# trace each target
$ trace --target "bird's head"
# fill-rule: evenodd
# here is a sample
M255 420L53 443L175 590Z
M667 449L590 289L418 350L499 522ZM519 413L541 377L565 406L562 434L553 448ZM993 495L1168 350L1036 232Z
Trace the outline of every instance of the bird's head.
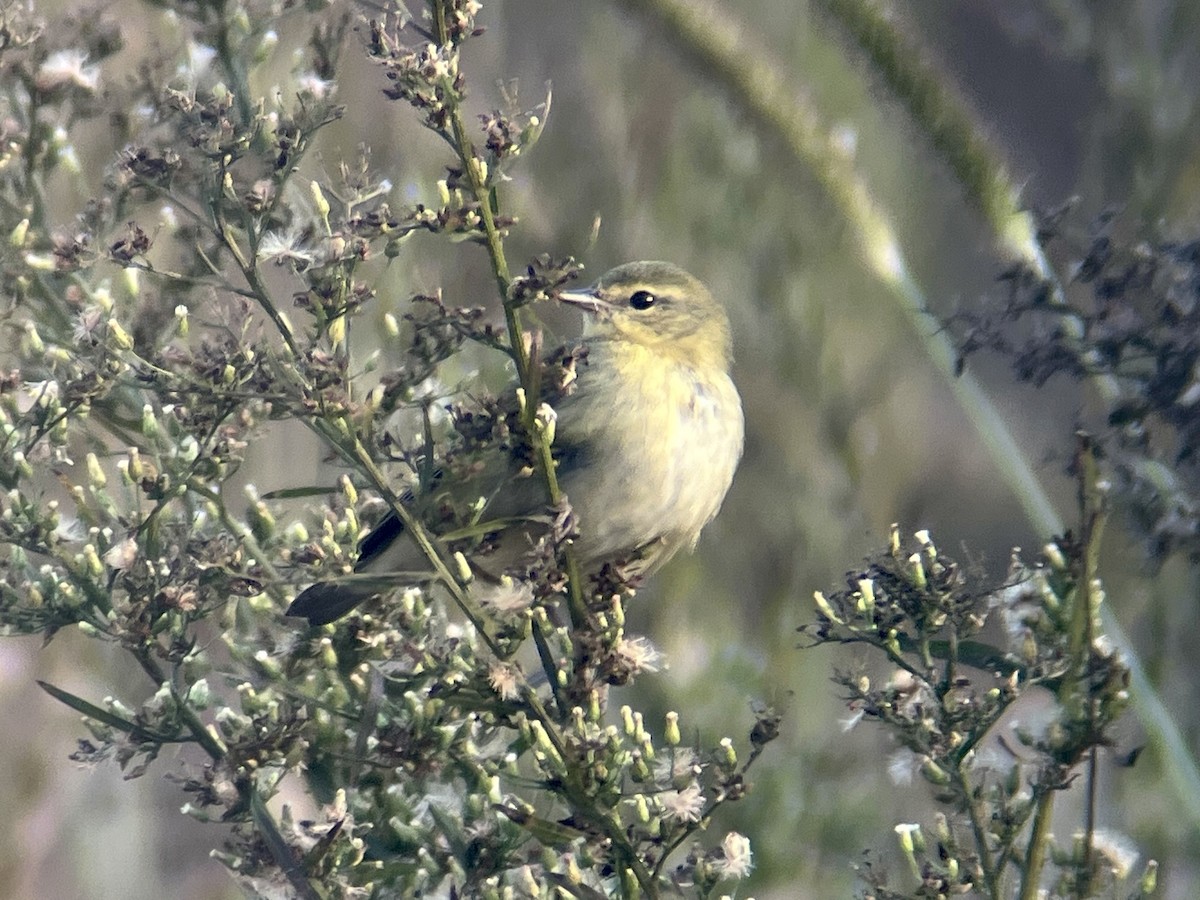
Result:
M731 341L729 321L724 309L698 279L671 263L655 261L641 261L622 265L607 272L590 288L559 293L562 300L582 309L586 314L585 334L590 337L638 345L655 353L699 366L713 365L727 371L731 358Z

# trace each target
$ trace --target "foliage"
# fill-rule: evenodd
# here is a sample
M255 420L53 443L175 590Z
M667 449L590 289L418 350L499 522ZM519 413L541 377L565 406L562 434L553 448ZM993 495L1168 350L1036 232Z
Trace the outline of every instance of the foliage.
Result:
M1006 583L993 589L936 547L928 532L917 532L915 546L904 543L894 527L889 547L847 577L848 589L815 595L819 622L806 630L816 643L864 645L884 658L894 672L881 686L863 672L841 671L835 676L853 713L849 726L860 720L880 722L900 748L889 766L898 781L920 772L939 807L931 839L916 822L895 827L916 888L895 888L885 869L868 860L859 871L869 886L864 896L881 900L974 894L991 898L1041 896L1045 862L1053 861L1050 897L1108 897L1131 877L1129 854L1096 832L1096 751L1112 744L1111 726L1127 705L1129 672L1119 653L1100 632L1099 612L1104 593L1096 572L1107 502L1090 439L1081 438L1078 452L1081 528L1049 543L1032 565L1014 554ZM1068 845L1057 841L1049 830L1054 799L1081 776L1088 784L1084 823ZM1030 720L1012 712L1022 698L1047 692L1053 695L1052 713ZM1152 862L1136 881L1130 898L1151 893L1157 866ZM987 644L987 632L994 631L997 619L1007 641L1002 648Z
M131 778L165 769L188 797L186 812L233 834L218 855L249 892L298 896L715 896L751 869L748 840L734 831L700 839L748 789L747 774L779 721L768 709L743 740L688 747L680 717L605 707L609 685L623 684L659 665L646 639L625 632L625 604L636 588L614 570L595 583L577 577L569 549L572 519L549 464L553 421L538 404L501 400L456 386L464 358L489 355L514 371L526 398L568 389L574 366L587 364L574 347L541 366L539 313L579 267L546 254L512 277L505 240L517 229L508 182L536 141L550 109L499 108L468 116L463 46L490 47L477 23L478 3L436 0L413 17L347 14L344 5L149 0L170 30L147 52L109 15L76 15L72 25L39 22L29 6L0 0L0 319L12 368L0 373L0 625L48 641L70 627L118 650L149 680L143 690L105 685L77 695L45 683L45 691L84 717L90 733L72 757L83 765L114 761ZM1048 216L1039 232L1021 194L918 42L877 4L821 0L868 62L873 99L890 91L909 117L880 137L840 91L822 120L798 60L853 59L839 40L808 28L802 49L780 50L788 32L680 0L623 0L618 5L663 26L652 39L639 34L632 50L587 34L582 44L626 78L655 82L630 117L662 128L594 128L615 92L608 81L594 96L586 132L596 167L621 184L624 213L607 212L603 241L645 245L644 209L665 204L645 189L676 181L680 211L655 244L702 256L738 291L757 356L785 359L793 382L760 381L772 414L753 424L780 464L746 529L778 553L745 564L742 584L791 600L780 571L805 568L857 528L836 485L877 467L850 420L888 398L912 342L876 306L878 297L845 281L846 261L828 262L827 283L807 281L839 243L852 243L898 309L907 309L933 358L950 331L962 356L992 350L1014 358L1019 377L1043 381L1059 373L1109 385L1106 431L1095 452L1112 465L1114 503L1126 502L1142 525L1151 560L1179 551L1195 559L1195 246L1121 244L1102 220L1063 291L1044 254L1062 241L1060 221ZM896 879L871 855L860 869L869 896L1026 895L1044 887L1061 896L1149 893L1153 863L1138 876L1095 822L1093 805L1076 835L1054 841L1047 829L1055 797L1070 783L1093 786L1095 755L1125 701L1126 657L1099 636L1094 574L1103 502L1097 478L1079 466L1086 502L1078 533L1057 538L1004 584L988 586L920 535L915 547L898 540L850 577L847 589L824 596L818 642L865 646L895 674L863 669L837 675L857 718L882 723L901 746L895 771L920 772L944 813L896 828L910 872ZM894 228L884 189L866 177L874 154L903 170L896 193L909 200L921 183L899 149L911 122L963 186L989 227L1020 258L993 308L970 309L934 338L913 259L938 228ZM510 453L544 484L548 508L558 527L544 546L533 592L499 591L478 603L459 558L422 537L449 528L459 532L451 552L487 551L472 508L425 504L435 478L466 478L489 455ZM307 631L279 616L299 586L349 572L359 538L390 510L405 518L435 577L336 628ZM384 97L411 109L395 143L415 147L422 127L445 155L414 193L384 180L368 152L315 159L350 101L342 84L348 62L368 58ZM377 289L387 272L415 272L426 249L441 247L454 266L484 248L505 321L492 326L479 299L426 290L397 303ZM336 487L300 485L263 494L245 478L266 454L303 429L314 434L347 474ZM1191 83L1141 49L1137 65L1106 49L1101 64L1120 91L1134 83L1154 100ZM893 495L864 478L860 500L893 509L925 489L913 470L895 463ZM841 865L837 840L856 826L841 811L836 827L806 813L812 853ZM103 129L126 147L97 184L81 163L91 136ZM811 795L836 793L795 765L776 808L792 814ZM700 166L645 166L623 144L660 142ZM1191 750L1157 738L1176 726L1160 713L1151 740L1170 768L1195 771ZM1188 121L1148 101L1131 106L1190 149ZM1054 696L1045 727L1010 727L1019 700ZM853 336L840 340L804 295L836 298ZM808 533L775 526L822 490L838 496L827 511L810 502ZM586 180L576 156L553 191L578 220L573 183ZM1138 44L1137 12L1109 11L1109 36ZM675 49L695 65L658 85L662 49ZM816 449L780 425L816 410ZM1041 15L1101 24L1092 9L1051 3ZM806 197L797 168L814 177L838 216ZM1022 461L1007 442L987 436L1002 465ZM1120 156L1120 178L1158 184ZM777 684L791 647L763 666ZM763 600L759 635L781 629ZM1164 153L1171 166L1189 172L1187 153ZM781 469L820 473L783 484ZM787 850L794 831L763 835ZM866 779L848 766L830 784ZM355 106L384 105L373 88ZM283 482L295 457L276 458Z
M2 379L0 621L7 633L53 635L70 626L121 649L150 680L141 698L94 701L46 684L45 690L83 715L90 733L73 755L84 763L113 759L130 779L145 774L167 746L189 747L178 781L191 816L233 829L219 858L250 892L302 896L708 896L751 871L749 842L734 832L708 847L695 840L721 805L746 794L746 771L776 733L777 717L764 709L741 747L728 738L710 750L686 745L674 713L659 734L629 706L606 718L607 689L656 667L653 647L625 631L623 603L635 590L617 574L584 584L571 561L569 512L549 464L553 430L541 406L459 398L446 417L442 367L471 342L511 358L526 398L569 378L570 351L543 368L521 317L573 277L577 266L543 257L512 278L504 255L503 180L543 127L540 115L488 111L469 129L460 48L481 34L474 0L432 0L424 16L359 21L344 11L259 2L230 15L223 0L163 4L179 27L174 47L142 60L129 83L101 85L97 63L121 49L122 33L107 17L82 18L75 31L44 29L19 5L4 6L4 66L12 84L0 176L5 256L3 322L20 363ZM560 515L533 593L513 589L481 606L467 586L470 570L431 542L421 516L472 515L401 502L406 489L420 495L434 472L464 472L478 453L519 454ZM320 131L341 117L336 80L356 23L390 100L405 102L450 151L445 177L429 179L439 201L394 206L392 187L374 173L368 152L311 177L307 157ZM505 314L504 330L485 325L480 309L416 295L402 318L382 316L387 340L404 344L406 366L377 378L355 351L374 303L381 262L409 265L419 233L487 248ZM437 577L338 627L306 630L280 616L296 586L347 572L367 523L391 509L404 521ZM237 478L263 436L291 422L309 429L345 462L347 473L321 513L281 525L288 500L313 493L302 486L266 496ZM75 130L104 111L129 144L70 227L48 221L48 195L60 175L78 179ZM282 20L311 34L289 89L264 98L253 91L255 67L270 58ZM304 795L311 810L267 804L284 792ZM465 535L457 553L483 552L479 535Z
M1082 234L1075 233L1070 204L1045 214L1038 235L1048 250L1062 250L1071 260L1066 291L1025 264L1014 265L999 277L1004 289L984 303L959 311L947 322L958 339L961 367L974 353L993 352L1010 361L1016 379L1039 387L1058 376L1100 384L1105 413L1103 445L1122 503L1142 537L1148 559L1157 565L1175 553L1200 561L1200 416L1195 415L1200 393L1200 245L1195 241L1133 242L1115 235L1115 213L1105 213Z

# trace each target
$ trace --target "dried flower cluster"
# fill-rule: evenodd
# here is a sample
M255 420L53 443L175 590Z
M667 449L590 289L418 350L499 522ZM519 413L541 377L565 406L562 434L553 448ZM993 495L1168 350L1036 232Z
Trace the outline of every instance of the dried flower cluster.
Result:
M947 323L958 338L961 365L974 353L987 350L1010 360L1017 379L1039 386L1059 375L1091 383L1101 397L1107 413L1106 430L1101 436L1119 498L1143 538L1148 558L1156 565L1177 552L1196 562L1200 552L1200 242L1124 242L1114 234L1116 217L1106 213L1081 236L1070 228L1070 206L1046 214L1039 235L1048 251L1068 256L1066 290L1022 263L999 276L1007 290L987 302L956 313Z
M467 556L490 552L470 503L456 509L431 499L440 479L469 479L488 456L510 455L535 482L554 438L551 404L588 362L577 346L544 356L520 327L518 310L551 297L579 267L544 257L509 279L501 241L514 220L498 212L504 170L536 141L545 113L464 115L459 46L480 33L474 0L433 0L422 19L394 18L365 27L368 54L384 66L387 97L409 103L454 152L442 179L429 179L434 204L395 205L366 152L321 177L306 159L318 132L340 119L335 78L354 21L334 7L314 14L291 4L251 3L232 15L219 0L164 5L178 39L121 83L106 80L105 61L121 50L120 29L102 15L70 29L42 27L23 5L1 5L4 64L15 85L0 147L0 230L7 239L1 316L16 364L0 377L0 624L6 633L52 635L69 626L121 648L149 681L141 698L95 700L44 687L85 717L90 733L72 757L87 764L113 759L130 778L145 774L168 745L188 748L170 775L187 795L187 814L233 827L219 858L251 892L295 896L709 896L752 871L748 839L732 832L704 846L696 840L719 806L746 794L746 771L777 732L777 717L761 710L741 749L729 738L706 750L685 745L675 713L657 730L632 709L606 710L607 689L660 666L657 650L625 629L623 602L635 588L616 566L581 584L563 547L575 524L568 504L546 493L554 524L527 583L502 584L475 603L464 574L432 555L436 586L411 588L335 629L304 629L280 616L296 585L349 570L366 525L395 509L415 533L456 531L452 548ZM423 295L381 320L402 366L369 382L354 352L354 322L377 302L372 284L383 262L404 260L416 233L462 238L487 246L504 302L506 328L489 325L481 309ZM279 422L300 423L346 461L348 473L319 514L294 502L316 492L233 490L232 479ZM122 148L73 221L54 223L44 187L52 172L76 164L72 128L104 111ZM445 365L469 343L507 353L516 363L523 391L465 400L441 379ZM264 99L251 94L248 69L277 51L279 15L311 34L288 89ZM284 784L304 790L322 813L311 821L266 806Z

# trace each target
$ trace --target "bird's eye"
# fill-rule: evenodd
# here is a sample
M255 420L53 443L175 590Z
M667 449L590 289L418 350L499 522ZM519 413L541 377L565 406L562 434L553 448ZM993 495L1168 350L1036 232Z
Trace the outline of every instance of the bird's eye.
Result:
M651 292L644 290L639 290L632 294L629 300L629 305L636 310L646 310L655 304L657 298Z

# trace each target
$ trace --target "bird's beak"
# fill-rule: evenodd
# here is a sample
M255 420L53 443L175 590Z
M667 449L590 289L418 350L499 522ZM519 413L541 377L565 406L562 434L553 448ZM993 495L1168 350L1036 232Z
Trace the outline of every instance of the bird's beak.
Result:
M587 313L603 315L611 311L611 304L603 299L598 288L594 287L571 291L563 291L558 294L559 299L577 307Z

